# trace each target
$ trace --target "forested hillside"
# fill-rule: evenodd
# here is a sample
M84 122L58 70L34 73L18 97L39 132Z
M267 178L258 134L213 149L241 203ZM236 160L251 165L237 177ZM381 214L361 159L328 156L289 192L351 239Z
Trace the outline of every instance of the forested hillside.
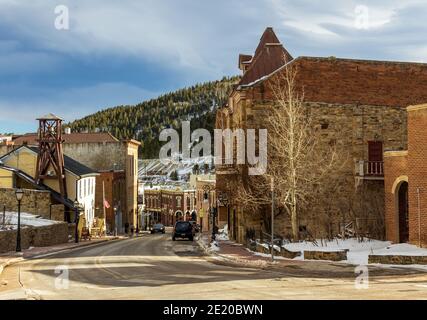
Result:
M103 131L110 132L119 139L127 139L132 138L142 142L141 158L157 158L161 144L158 139L160 131L169 127L180 130L182 121L190 120L192 130L199 128L205 128L212 132L214 126L216 109L225 103L233 85L238 81L238 77L224 78L220 81L209 82L182 89L136 105L119 106L101 111L68 124L74 132L96 132Z

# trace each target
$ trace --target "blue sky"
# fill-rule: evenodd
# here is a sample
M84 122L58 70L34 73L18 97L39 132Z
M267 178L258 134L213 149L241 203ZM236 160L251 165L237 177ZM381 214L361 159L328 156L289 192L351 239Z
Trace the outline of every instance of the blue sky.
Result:
M170 91L199 82L219 79L226 75L238 74L237 59L239 53L253 53L264 28L272 26L291 55L330 56L371 59L427 62L426 24L427 4L425 0L344 1L328 0L141 0L57 0L0 0L0 132L22 133L35 130L37 116L50 112L57 114L69 121L105 108L122 104L134 104ZM69 30L56 30L55 25L55 8L59 5L66 5L69 10Z

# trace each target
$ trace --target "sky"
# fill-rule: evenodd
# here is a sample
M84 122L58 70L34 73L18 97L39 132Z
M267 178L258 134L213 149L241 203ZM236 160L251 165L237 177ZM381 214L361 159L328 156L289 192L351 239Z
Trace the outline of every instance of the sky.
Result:
M239 74L237 59L239 53L252 54L265 27L273 27L282 43L293 56L331 56L351 58L427 62L427 23L427 0L373 0L369 1L333 0L125 0L118 1L108 0L0 0L0 132L24 133L37 130L35 118L50 112L54 113L69 121L112 106L134 104L180 88L207 81L220 79L224 76Z

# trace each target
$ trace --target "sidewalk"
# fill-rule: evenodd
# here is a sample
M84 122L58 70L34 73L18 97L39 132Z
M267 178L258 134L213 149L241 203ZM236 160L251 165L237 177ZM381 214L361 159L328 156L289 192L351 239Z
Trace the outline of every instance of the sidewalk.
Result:
M263 268L271 266L279 266L302 265L304 261L288 259L278 256L277 256L273 262L270 255L253 252L249 250L243 245L227 240L217 240L220 248L212 249L210 244L211 238L211 234L203 233L198 239L199 245L204 249L206 253L220 259L242 265L259 267Z
M21 253L11 252L0 255L0 276L3 271L8 265L39 256L42 256L61 252L84 247L89 246L95 245L109 241L117 240L121 239L125 239L127 237L115 236L109 236L101 238L96 238L92 240L81 241L78 243L70 242L53 246L45 247L40 247L30 248L22 251Z

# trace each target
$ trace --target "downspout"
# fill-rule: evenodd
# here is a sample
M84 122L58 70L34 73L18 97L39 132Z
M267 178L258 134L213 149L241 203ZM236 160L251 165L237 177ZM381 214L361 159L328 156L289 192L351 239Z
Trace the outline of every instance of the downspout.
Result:
M419 247L422 247L421 242L421 221L420 198L420 189L421 188L417 187L417 197L418 215L418 237Z

